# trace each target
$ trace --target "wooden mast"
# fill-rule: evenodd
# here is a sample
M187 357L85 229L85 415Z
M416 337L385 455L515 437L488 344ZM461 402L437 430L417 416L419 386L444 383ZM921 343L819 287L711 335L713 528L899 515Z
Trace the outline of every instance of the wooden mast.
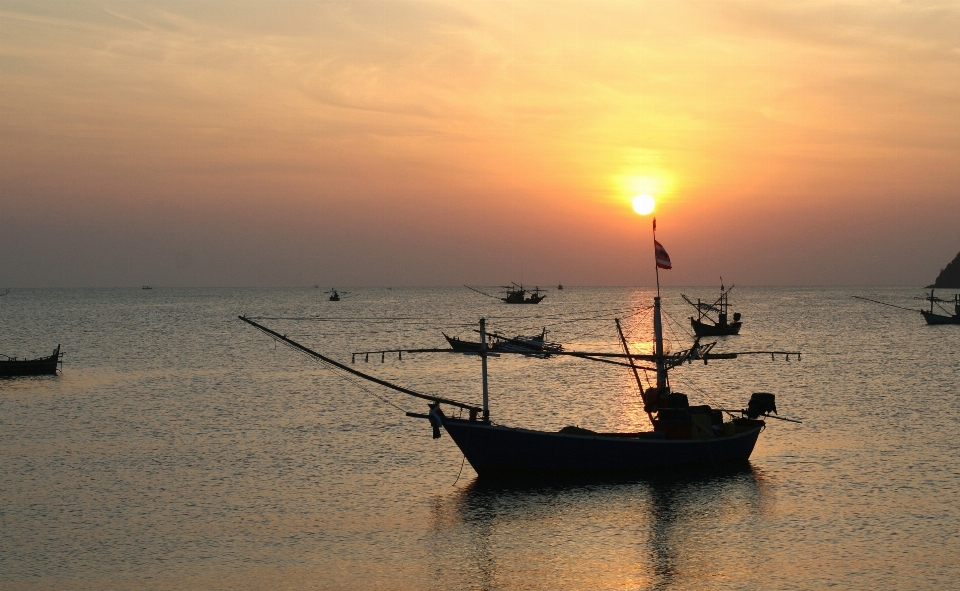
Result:
M489 421L488 381L487 364L487 343L485 327L485 318L481 318L479 322L481 343L480 346L480 352L482 367L482 415L483 421Z
M657 287L657 295L654 301L654 326L655 348L654 353L656 368L658 390L662 392L667 386L667 374L663 352L663 342L661 312L661 305L659 275L659 265L657 264L656 237L656 220L654 217L653 222L653 235L655 250L655 255L654 260L655 264Z

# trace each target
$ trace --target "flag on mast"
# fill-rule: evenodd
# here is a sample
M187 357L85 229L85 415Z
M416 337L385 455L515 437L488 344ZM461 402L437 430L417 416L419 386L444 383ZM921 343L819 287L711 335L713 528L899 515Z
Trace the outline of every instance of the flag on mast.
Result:
M657 241L655 239L655 249L656 267L663 269L671 269L672 265L669 256L662 245Z

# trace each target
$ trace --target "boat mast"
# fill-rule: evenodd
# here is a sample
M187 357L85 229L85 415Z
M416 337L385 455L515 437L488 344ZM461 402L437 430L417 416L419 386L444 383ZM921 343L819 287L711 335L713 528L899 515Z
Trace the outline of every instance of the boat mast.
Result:
M481 318L479 322L481 343L480 346L480 352L482 367L482 413L483 421L489 421L488 388L487 357L487 341L485 329L485 318Z
M657 384L658 390L663 391L667 386L667 375L663 353L663 343L661 313L661 305L659 275L659 268L656 257L657 253L656 248L656 220L654 217L653 222L653 235L655 251L654 260L655 264L657 287L657 295L654 301L654 326L655 348L654 353L655 357Z

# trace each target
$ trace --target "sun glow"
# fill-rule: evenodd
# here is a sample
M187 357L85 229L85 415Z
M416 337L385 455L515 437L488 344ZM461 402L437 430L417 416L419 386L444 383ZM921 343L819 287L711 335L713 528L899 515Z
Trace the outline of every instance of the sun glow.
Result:
M641 215L646 215L651 213L654 209L656 204L654 198L648 194L642 194L635 197L632 202L632 206L635 212Z

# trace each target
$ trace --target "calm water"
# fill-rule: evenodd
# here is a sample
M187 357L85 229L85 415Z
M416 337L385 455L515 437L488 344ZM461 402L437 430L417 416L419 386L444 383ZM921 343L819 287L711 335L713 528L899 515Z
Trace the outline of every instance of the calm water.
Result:
M736 288L733 307L745 314L743 336L721 339L718 350L801 349L802 361L756 357L686 366L672 374L674 387L702 403L741 407L753 391L774 391L781 415L804 419L803 426L771 420L747 468L658 474L625 482L502 483L478 481L448 436L435 441L426 422L404 417L402 410L424 412L425 403L345 380L236 320L237 313L274 318L262 322L342 361L365 349L442 346L441 330L467 337L481 314L493 329L512 334L550 329L550 337L575 347L616 351L613 316L624 317L630 339L641 349L649 340L649 289L567 287L536 306L506 306L464 289L357 289L333 304L317 289L15 290L0 299L0 353L39 356L61 342L66 353L61 377L0 380L0 589L645 589L960 589L960 327L927 327L920 316L852 299L854 293L913 307L920 288ZM569 359L531 360L505 356L490 361L492 418L503 424L554 429L571 424L602 430L645 428L628 371ZM423 391L476 403L480 398L479 361L463 356L411 355L356 364L358 368ZM682 338L688 311L673 288L664 291L669 333ZM716 288L688 288L687 295L710 297Z

